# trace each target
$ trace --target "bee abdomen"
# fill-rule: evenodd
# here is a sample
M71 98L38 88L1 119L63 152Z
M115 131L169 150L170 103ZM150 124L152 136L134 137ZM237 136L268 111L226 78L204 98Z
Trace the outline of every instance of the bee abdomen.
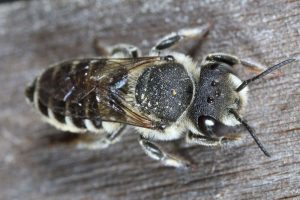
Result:
M37 82L38 82L37 78L26 88L25 93L25 95L28 102L32 104L37 108L40 113L47 117L48 115L48 109L46 105L44 105L38 97L37 90Z
M99 116L94 113L89 112L89 107L92 106L90 102L93 102L91 98L95 98L94 96L90 96L83 101L79 101L77 102L73 100L61 98L60 94L64 91L68 94L69 86L60 80L58 80L66 74L71 73L70 69L74 70L74 66L70 65L58 66L49 68L28 87L26 89L25 94L29 102L33 104L36 109L42 114L47 122L59 129L64 130L62 131L78 132L82 133L87 131L94 132L102 132L102 122ZM61 85L57 85L60 81Z
M36 79L26 88L25 93L26 98L29 103L33 103L34 99L34 94L36 87L36 83L37 79Z

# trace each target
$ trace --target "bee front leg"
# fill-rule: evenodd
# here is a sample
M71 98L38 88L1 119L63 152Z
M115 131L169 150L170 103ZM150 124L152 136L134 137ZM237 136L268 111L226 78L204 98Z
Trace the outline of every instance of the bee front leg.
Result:
M90 134L82 135L75 141L73 143L78 149L82 149L97 150L104 149L117 142L120 141L123 131L124 133L125 126L123 126L121 127L112 133L107 135L99 134Z
M196 144L204 146L220 146L222 143L222 138L219 140L218 140L211 138L189 132L186 136L186 142L190 144Z
M212 24L208 23L202 26L191 28L182 29L177 32L174 32L169 34L165 36L157 42L157 43L150 51L150 55L159 55L161 51L168 49L173 47L180 42L181 42L185 39L194 38L196 38L200 40L208 33L211 27L211 25Z
M163 165L167 166L171 166L177 168L186 169L190 167L191 165L192 164L188 161L178 157L179 156L172 155L168 153L165 152L157 145L142 137L140 137L139 142L139 143L146 154L153 159L156 160L160 161Z
M254 72L254 73L258 74L267 69L266 68L266 67L258 63L256 63L243 59L241 59L233 55L228 54L224 53L212 53L214 54L210 54L204 59L204 63L206 61L221 62L225 63L233 67L234 65L239 64L243 65L247 69Z

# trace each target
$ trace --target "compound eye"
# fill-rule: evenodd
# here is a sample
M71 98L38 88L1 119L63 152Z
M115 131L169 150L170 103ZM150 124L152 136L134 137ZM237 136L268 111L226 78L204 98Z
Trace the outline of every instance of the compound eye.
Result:
M216 124L216 120L214 118L207 116L200 116L198 119L198 127L201 132L202 133L208 136L212 136L213 133L215 128L214 128Z
M220 137L225 136L233 132L233 127L230 127L225 125L212 117L208 116L200 116L198 119L198 127L201 132L202 133L206 136L211 137Z

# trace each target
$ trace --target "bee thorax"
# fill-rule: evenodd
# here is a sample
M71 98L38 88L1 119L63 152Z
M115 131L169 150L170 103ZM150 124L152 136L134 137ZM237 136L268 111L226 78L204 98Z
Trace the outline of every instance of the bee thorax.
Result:
M193 89L193 85L191 80L183 66L181 64L172 62L154 66L146 69L139 78L137 83L135 95L136 100L142 111L148 114L152 114L161 119L168 121L175 121L179 118L189 105L192 98Z

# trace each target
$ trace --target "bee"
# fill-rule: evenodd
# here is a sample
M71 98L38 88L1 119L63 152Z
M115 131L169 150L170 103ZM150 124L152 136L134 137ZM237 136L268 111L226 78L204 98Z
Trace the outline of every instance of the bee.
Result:
M77 59L56 64L47 69L26 88L26 96L28 100L38 111L48 123L61 130L77 133L94 133L91 140L78 141L77 145L79 148L98 149L106 148L120 139L124 130L125 126L132 126L139 134L139 143L146 154L155 160L160 161L163 165L184 168L190 167L191 163L183 158L166 152L154 141L173 141L184 137L187 143L208 146L220 146L232 143L241 139L242 133L236 134L220 131L227 127L241 125L245 127L264 154L270 156L258 139L254 131L241 116L247 103L248 84L295 60L296 59L288 59L267 69L258 65L232 55L221 53L208 54L201 62L194 61L190 56L170 50L177 44L185 39L192 38L202 39L210 29L208 25L183 30L165 35L151 50L149 55L142 57L139 48L128 44L118 44L105 50L111 55L104 57ZM257 72L256 76L244 81L240 79L234 70L234 65L240 65Z

